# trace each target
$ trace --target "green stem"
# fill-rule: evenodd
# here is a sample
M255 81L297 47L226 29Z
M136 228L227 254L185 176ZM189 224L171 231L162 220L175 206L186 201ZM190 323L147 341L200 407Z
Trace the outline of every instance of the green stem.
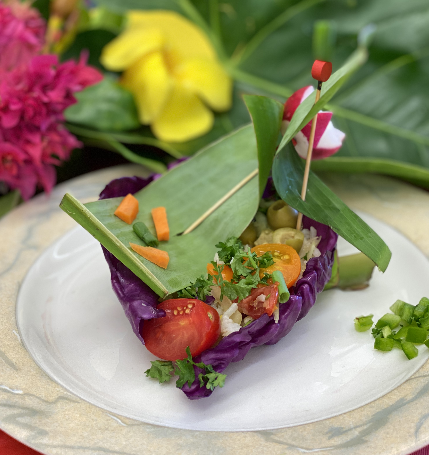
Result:
M167 168L164 163L141 156L133 152L118 141L111 139L106 141L114 150L128 160L137 164L144 166L154 172L158 173L162 173L166 172Z
M372 276L373 270L375 266L374 262L362 253L339 257L336 254L334 262L333 271L331 279L323 290L327 290L333 288L339 288L343 290L359 290L364 289L369 286L369 282Z
M250 74L237 68L232 65L226 65L226 69L230 76L235 80L254 87L263 91L264 92L276 95L280 97L285 98L289 97L294 91L284 86Z
M204 31L211 41L215 49L218 56L221 61L226 61L227 59L225 51L222 44L220 40L220 36L217 36L209 26L199 12L192 3L191 1L187 0L177 0L178 4L184 13L198 26Z
M366 115L337 106L329 104L326 104L326 109L330 110L336 115L366 126L391 134L391 135L404 138L420 144L429 145L429 137L418 134L413 131L390 124Z
M155 138L139 135L131 135L122 133L109 133L92 130L71 124L67 123L66 126L69 131L81 137L103 141L115 140L116 141L129 144L136 144L153 146L165 151L175 158L181 158L183 155L177 150L169 144L161 141Z
M410 164L404 162L385 159L356 157L340 157L334 156L326 159L312 162L312 170L318 172L330 172L363 173L378 173L400 178L423 188L429 189L429 170L422 167Z
M298 14L304 11L314 5L326 0L305 0L289 8L259 30L237 54L231 59L233 64L236 65L242 64L246 60L247 60L266 38L287 22Z
M343 290L357 290L364 289L369 286L369 282L371 278L375 266L374 262L361 252L356 254L340 257L339 258L339 280L338 287Z

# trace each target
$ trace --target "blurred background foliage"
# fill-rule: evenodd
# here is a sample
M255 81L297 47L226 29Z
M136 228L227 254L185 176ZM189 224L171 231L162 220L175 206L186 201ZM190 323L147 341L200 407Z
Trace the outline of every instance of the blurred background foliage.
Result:
M339 68L356 47L357 34L371 23L375 29L367 63L354 75L326 107L334 113L333 123L348 135L342 148L335 156L313 163L313 169L343 172L374 172L392 175L429 189L429 87L426 82L429 72L429 9L426 0L293 0L95 0L96 9L82 12L77 32L62 53L62 59L78 58L83 49L89 49L89 63L100 68L99 58L102 48L119 33L123 25L123 14L129 9L164 9L176 11L191 20L205 32L211 41L223 66L234 80L233 108L226 113L216 114L214 128L204 136L185 143L168 143L157 140L146 125L140 127L132 96L115 82L117 75L111 74L100 84L78 94L79 103L66 111L67 127L89 146L98 146L117 152L126 160L141 163L158 170L171 159L191 154L223 135L250 121L249 115L242 99L243 94L265 94L284 102L287 97L302 86L314 84L310 71L314 59L312 42L314 25L319 20L328 20L336 31L336 42L332 58L334 70ZM46 17L49 11L49 1L37 0L34 4ZM69 177L67 168L59 172L59 180ZM76 166L76 160L72 160L68 167ZM81 157L83 152L77 151L75 157Z

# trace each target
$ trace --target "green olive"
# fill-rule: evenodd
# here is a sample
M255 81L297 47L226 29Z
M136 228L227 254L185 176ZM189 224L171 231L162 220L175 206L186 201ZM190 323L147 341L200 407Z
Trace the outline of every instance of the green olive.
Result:
M243 232L239 238L244 245L250 245L252 246L254 242L257 238L257 232L255 226L251 223Z
M255 221L252 223L256 229L257 237L261 236L262 231L268 228L268 223L267 218L265 214L259 211L258 211L255 216Z
M258 245L270 243L274 243L273 240L273 231L269 228L262 231L260 236L258 238L254 243L256 245Z
M271 205L268 210L267 213L268 222L274 230L285 227L295 227L297 220L297 211L289 206L282 200L278 200Z
M274 231L273 236L273 243L279 243L291 246L299 253L302 247L304 239L304 235L301 231L288 227L284 227L286 228L281 228Z

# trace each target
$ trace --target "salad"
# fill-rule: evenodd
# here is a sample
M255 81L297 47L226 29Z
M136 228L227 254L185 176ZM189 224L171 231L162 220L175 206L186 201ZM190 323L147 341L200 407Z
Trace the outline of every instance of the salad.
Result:
M82 204L67 193L60 206L100 242L111 273L112 286L136 335L158 359L145 373L163 383L177 375L176 385L192 400L209 396L225 382L225 370L230 363L242 360L252 347L275 344L290 332L295 323L307 314L330 279L335 262L335 251L338 234L356 247L383 271L387 268L392 253L380 237L313 174L309 177L306 201L302 201L303 164L290 142L312 107L305 100L297 109L279 146L279 138L284 105L265 97L247 95L245 99L253 122L216 141L158 179L131 177L114 180L106 186L97 202ZM303 214L303 231L294 229L296 213L295 209ZM155 240L153 227L164 233ZM208 265L207 275L200 275Z
M191 400L210 396L216 386L222 386L225 379L224 371L230 363L242 360L252 347L274 344L287 335L297 321L304 317L315 303L317 294L321 292L331 276L337 234L327 226L304 217L302 233L290 227L297 215L280 200L272 200L266 217L262 211L258 211L255 220L243 234L242 238L246 245L238 239L231 238L219 244L220 249L209 266L208 278L202 277L172 297L159 303L158 296L112 254L103 247L103 251L111 272L112 286L130 322L134 332L150 351L162 359L153 363L146 375L165 382L177 372L179 377L176 383ZM142 189L149 181L136 177L127 177L110 182L100 195L101 199L124 196ZM284 283L273 280L276 270L281 271ZM177 325L169 323L174 317L180 321ZM280 299L282 293L287 293L289 287L290 296ZM286 284L286 290L278 291L282 284ZM251 268L245 264L250 262L254 263ZM248 244L256 244L251 250ZM179 330L184 325L187 330ZM283 244L274 241L283 240Z

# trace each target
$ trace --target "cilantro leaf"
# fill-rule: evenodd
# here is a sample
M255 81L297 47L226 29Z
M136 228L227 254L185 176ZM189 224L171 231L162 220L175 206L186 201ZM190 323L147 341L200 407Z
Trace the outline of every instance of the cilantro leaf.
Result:
M152 367L145 371L146 376L151 378L158 379L160 383L168 382L171 378L174 371L173 363L170 361L158 360L156 361L151 361Z
M274 261L271 253L269 252L265 252L262 256L258 257L257 256L258 266L260 268L266 268L274 264Z
M198 299L204 301L211 291L211 286L213 285L213 281L212 277L204 278L204 276L200 276L196 281L189 286L177 292L177 298L189 298Z
M181 389L187 381L189 387L191 386L195 379L195 373L193 363L190 363L188 359L180 360L175 361L176 368L175 369L175 373L179 376L176 382L176 386Z
M203 387L205 385L206 388L213 391L215 387L223 387L225 383L226 375L221 373L213 372L214 373L200 374L199 375L200 387Z
M218 256L220 260L226 263L230 263L232 259L239 251L243 249L242 242L238 238L234 237L230 237L224 242L220 242L214 246L220 249L218 252Z
M227 296L231 300L235 300L237 297L240 301L249 295L251 289L256 288L259 281L259 277L255 275L248 275L237 283L227 282L229 281L223 281L221 289L223 294Z

